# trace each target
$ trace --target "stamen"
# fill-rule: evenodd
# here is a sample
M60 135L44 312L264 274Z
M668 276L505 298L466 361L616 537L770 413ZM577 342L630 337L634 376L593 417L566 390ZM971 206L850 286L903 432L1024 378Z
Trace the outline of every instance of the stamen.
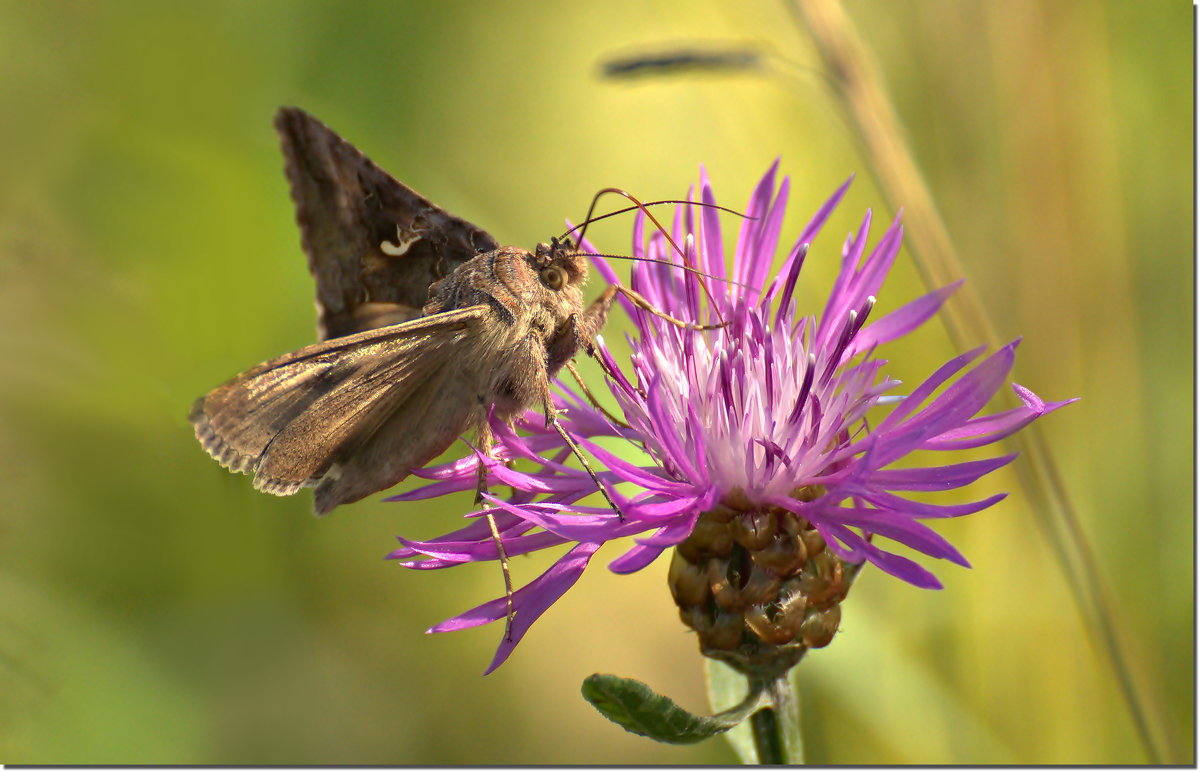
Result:
M842 356L853 334L858 316L858 311L850 310L847 315L847 322L842 328L836 343L832 348L829 354L826 366L821 378L821 384L824 385L828 383L833 373L841 362Z
M852 340L863 327L868 317L876 302L876 297L871 294L866 300L858 313L857 321L849 336Z
M809 352L807 365L798 398L788 418L788 423L791 424L796 422L804 408L805 403L809 396L810 391L813 384L815 375L816 359L815 354Z

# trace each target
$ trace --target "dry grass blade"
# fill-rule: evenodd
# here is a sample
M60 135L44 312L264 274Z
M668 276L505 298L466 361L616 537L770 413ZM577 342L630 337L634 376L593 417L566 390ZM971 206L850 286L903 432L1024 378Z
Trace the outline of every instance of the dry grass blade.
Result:
M906 205L906 237L923 281L930 289L941 287L965 275L938 211L908 148L900 124L870 57L838 3L789 0L788 5L795 19L813 41L824 66L834 96L859 142L872 174L894 210L900 201ZM1025 495L1035 505L1036 519L1055 551L1090 633L1111 664L1151 764L1179 757L1160 718L1151 719L1151 712L1161 701L1154 699L1145 678L1134 670L1114 603L1039 425L1030 425L1015 438L1025 462L1016 466ZM952 339L960 349L984 340L994 347L1000 345L979 299L967 283L943 309L943 318Z

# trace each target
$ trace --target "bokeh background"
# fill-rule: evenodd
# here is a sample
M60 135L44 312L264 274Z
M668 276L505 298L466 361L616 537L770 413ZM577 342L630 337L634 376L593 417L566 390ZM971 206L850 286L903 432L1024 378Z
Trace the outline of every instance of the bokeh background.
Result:
M429 637L424 628L496 595L501 583L493 565L419 574L382 560L398 534L425 538L455 527L470 498L404 506L372 499L314 519L307 493L286 500L260 495L201 454L184 419L192 399L243 368L313 340L312 295L270 118L281 103L305 106L417 190L510 243L532 246L582 216L595 190L614 184L648 198L681 196L705 163L720 201L739 207L776 155L794 184L784 241L850 173L858 179L808 259L805 298L818 304L832 277L841 240L870 206L884 222L893 217L830 94L807 36L781 2L205 2L22 2L0 1L0 549L0 760L16 763L735 763L722 739L687 748L660 746L610 725L579 697L578 684L593 671L635 676L694 710L705 710L701 655L677 618L665 586L666 559L630 578L608 573L611 545L498 672L483 678L500 626ZM1129 660L1168 762L1194 764L1193 149L1192 4L1184 2L907 2L844 4L878 64L962 261L1002 339L1024 335L1013 377L1049 399L1084 398L1041 423L1114 601ZM918 591L868 568L847 602L840 637L800 665L808 760L827 763L1137 763L1147 760L1111 666L1093 642L1016 476L1005 469L976 489L1015 491L987 513L938 526L975 566L933 565L947 589ZM599 77L602 59L669 46L719 42L753 45L791 63L760 72L616 82ZM954 353L938 322L886 352L910 383ZM886 308L923 292L906 251L880 298ZM627 250L629 220L594 231L605 249ZM545 562L517 561L516 579L530 580ZM617 346L625 328L618 318L607 336Z

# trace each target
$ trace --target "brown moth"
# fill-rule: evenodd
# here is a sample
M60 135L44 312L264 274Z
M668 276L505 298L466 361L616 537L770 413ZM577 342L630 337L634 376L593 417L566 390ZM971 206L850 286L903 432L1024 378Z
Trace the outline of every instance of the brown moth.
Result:
M547 419L573 448L574 443L557 422L549 383L581 348L589 353L618 290L645 304L628 289L612 285L584 310L581 289L588 275L586 260L571 243L539 244L534 251L500 244L485 231L446 212L393 178L326 126L297 108L282 108L276 118L304 247L317 289L319 342L246 370L195 402L189 416L203 449L230 471L252 475L255 488L276 495L291 495L303 487L315 487L314 510L318 515L396 484L446 450L458 437L471 430L478 432L484 449L491 446L486 414L493 404L498 418L508 421L535 403L543 402Z

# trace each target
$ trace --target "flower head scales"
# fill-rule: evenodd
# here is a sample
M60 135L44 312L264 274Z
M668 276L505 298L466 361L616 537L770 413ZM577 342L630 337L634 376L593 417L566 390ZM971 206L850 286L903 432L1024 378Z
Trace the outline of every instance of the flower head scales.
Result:
M597 490L590 474L567 463L570 451L538 412L530 411L512 427L493 421L496 451L417 473L433 482L396 499L422 498L475 487L478 459L487 464L490 482L513 487L509 500L487 496L490 506L459 531L425 542L406 541L392 556L411 568L432 569L499 557L483 512L492 513L509 556L566 544L571 547L547 572L514 594L512 637L503 641L489 671L504 661L533 621L574 584L600 545L620 537L635 536L635 544L609 564L614 573L635 572L689 537L702 514L726 504L742 510L768 507L792 513L809 522L838 557L850 564L870 563L918 587L941 587L928 569L877 544L877 536L967 567L965 557L921 520L978 513L1005 496L998 493L967 504L931 504L909 498L908 493L957 489L1012 461L1014 454L938 466L897 468L893 465L915 451L951 451L990 445L1067 402L1045 403L1025 387L1012 385L1023 406L1002 413L978 415L1007 379L1018 340L969 367L983 353L980 348L953 358L907 394L896 393L901 384L885 375L875 349L916 329L936 312L958 284L927 294L872 322L874 300L899 250L903 228L895 221L868 252L870 211L842 248L840 270L821 315L798 316L793 295L811 243L844 195L849 180L821 207L796 239L777 275L770 276L790 188L786 176L776 190L777 161L755 188L739 232L731 273L727 269L714 195L702 171L699 205L678 208L670 240L657 230L645 239L645 217L640 213L634 225L633 256L653 259L634 263L630 286L665 315L699 325L722 325L710 330L685 329L620 298L638 330L630 340L632 377L626 376L601 340L595 347L624 420L616 421L560 381L556 403L564 427L602 468L596 474L622 512L577 503ZM440 632L503 619L508 607L504 596L431 628ZM619 455L594 441L607 436L626 440L635 452ZM611 283L619 280L603 258L595 258L598 270ZM513 458L532 463L533 471L518 471L503 462ZM680 267L673 245L682 245L689 272Z

